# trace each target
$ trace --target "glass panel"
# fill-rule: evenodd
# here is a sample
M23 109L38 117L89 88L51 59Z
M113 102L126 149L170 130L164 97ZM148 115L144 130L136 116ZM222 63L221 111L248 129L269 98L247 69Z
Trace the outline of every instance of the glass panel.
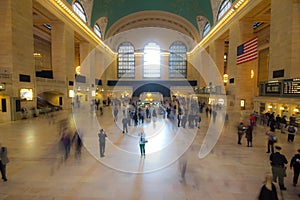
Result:
M218 20L230 9L231 5L231 4L230 0L224 0L222 3L218 12L217 19Z
M156 78L160 77L161 68L160 63L161 65L160 52L160 48L157 44L153 43L148 43L144 49L144 77L147 77Z
M128 42L125 42L121 44L118 49L118 78L134 78L135 76L135 67L134 52L134 48L132 44Z
M101 38L102 38L102 36L100 28L98 24L95 24L94 28L94 32Z
M186 52L187 52L186 47L182 42L177 41L172 44L170 48L169 65L169 77L172 78L186 78L187 76L187 71Z
M87 20L85 12L81 4L77 1L75 1L75 3L73 5L73 9L78 16L85 22L87 23Z

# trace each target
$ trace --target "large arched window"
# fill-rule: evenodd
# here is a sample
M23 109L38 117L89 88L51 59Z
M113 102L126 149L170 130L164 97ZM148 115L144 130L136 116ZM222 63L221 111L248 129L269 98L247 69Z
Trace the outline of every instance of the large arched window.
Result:
M172 78L186 78L187 76L187 63L186 54L187 50L185 45L181 42L177 41L170 46L169 66L169 77Z
M101 30L98 24L95 24L94 27L94 31L96 34L97 35L101 38L102 38L102 35Z
M84 10L82 5L77 1L75 1L73 5L73 9L78 16L86 23L87 23L87 18Z
M201 36L205 37L210 30L211 26L210 26L209 22L207 22L204 27L203 31L203 35Z
M217 20L220 20L223 15L230 9L231 5L231 4L230 0L223 0L223 1L218 12L217 16Z
M118 72L118 78L134 78L135 76L135 64L134 49L133 45L129 42L123 42L118 48L118 69L117 74Z
M149 43L145 46L144 51L144 62L143 77L148 78L158 78L160 77L161 69L160 46L155 43Z

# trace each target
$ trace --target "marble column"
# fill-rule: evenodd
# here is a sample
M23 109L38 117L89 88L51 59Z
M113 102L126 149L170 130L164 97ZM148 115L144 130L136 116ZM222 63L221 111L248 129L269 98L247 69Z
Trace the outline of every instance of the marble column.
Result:
M241 64L237 65L236 61L237 57L237 47L250 39L254 38L253 31L253 23L246 21L237 21L230 27L229 34L229 41L228 64L228 73L229 79L234 79L234 83L229 83L227 87L229 94L230 98L229 102L231 106L233 106L235 110L240 110L241 106L240 104L241 100L245 100L245 109L252 112L254 106L253 101L253 97L257 95L258 90L256 82L257 78L257 71L258 61L257 59Z
M6 88L4 92L6 94L7 112L0 116L0 120L2 119L5 121L10 120L10 116L14 120L20 118L15 115L15 108L10 108L10 96L13 102L15 98L19 98L19 92L20 88L33 88L33 101L21 101L21 107L26 107L28 110L32 107L36 107L36 98L34 98L36 94L35 77L34 57L33 56L34 50L33 27L33 18L32 1L30 0L19 1L11 0L6 0L4 1L0 1L0 18L1 16L0 24L1 28L0 35L0 63L1 73L7 74L9 78L3 79L0 81L5 83ZM20 81L20 74L29 76L30 78L29 82Z
M73 81L74 83L75 65L75 56L74 35L74 31L68 26L61 22L56 22L52 24L51 37L52 61L53 78L60 81L64 81L66 86L65 94L62 95L63 99L63 109L70 108L72 99L68 97L68 89L75 89L69 83Z

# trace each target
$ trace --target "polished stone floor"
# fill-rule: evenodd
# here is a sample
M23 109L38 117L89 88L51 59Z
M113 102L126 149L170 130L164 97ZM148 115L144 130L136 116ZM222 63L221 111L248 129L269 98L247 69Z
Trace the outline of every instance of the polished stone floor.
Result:
M113 200L117 199L128 200L217 200L221 199L232 200L253 200L257 198L261 186L266 172L270 172L269 156L266 152L266 127L258 125L254 131L253 147L247 147L244 137L241 145L237 144L236 126L242 118L246 122L247 116L238 112L229 113L229 120L223 123L222 113L218 115L215 123L203 114L200 129L178 128L175 121L168 119L163 119L161 115L155 120L145 120L144 125L130 126L128 133L122 134L122 112L119 113L119 119L114 123L110 108L106 107L102 117L97 110L96 114L88 110L59 111L55 112L55 121L52 123L49 117L45 116L0 124L0 140L3 146L7 146L10 162L7 166L8 182L0 182L0 199L19 200L33 200L37 199L46 200ZM82 136L84 146L80 157L75 157L73 146L69 158L65 160L58 146L61 130L67 126L73 134L76 126ZM277 132L282 151L289 161L300 145L300 137L296 135L294 143L287 143L287 135ZM283 194L285 200L299 199L300 186L292 187L292 171L288 169L285 181L287 189ZM104 128L108 136L106 144L105 157L100 158L97 132L100 128ZM141 129L145 131L148 142L146 146L146 158L139 157L138 134ZM181 174L185 162L186 164L186 171L183 178Z

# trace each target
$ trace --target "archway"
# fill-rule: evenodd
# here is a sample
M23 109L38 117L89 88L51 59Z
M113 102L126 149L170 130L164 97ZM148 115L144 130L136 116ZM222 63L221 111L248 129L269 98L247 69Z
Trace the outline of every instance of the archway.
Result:
M143 85L136 88L134 88L134 93L133 91L132 97L139 97L141 93L146 92L158 92L162 94L164 98L166 97L170 97L170 89L162 85L154 83L150 83Z

